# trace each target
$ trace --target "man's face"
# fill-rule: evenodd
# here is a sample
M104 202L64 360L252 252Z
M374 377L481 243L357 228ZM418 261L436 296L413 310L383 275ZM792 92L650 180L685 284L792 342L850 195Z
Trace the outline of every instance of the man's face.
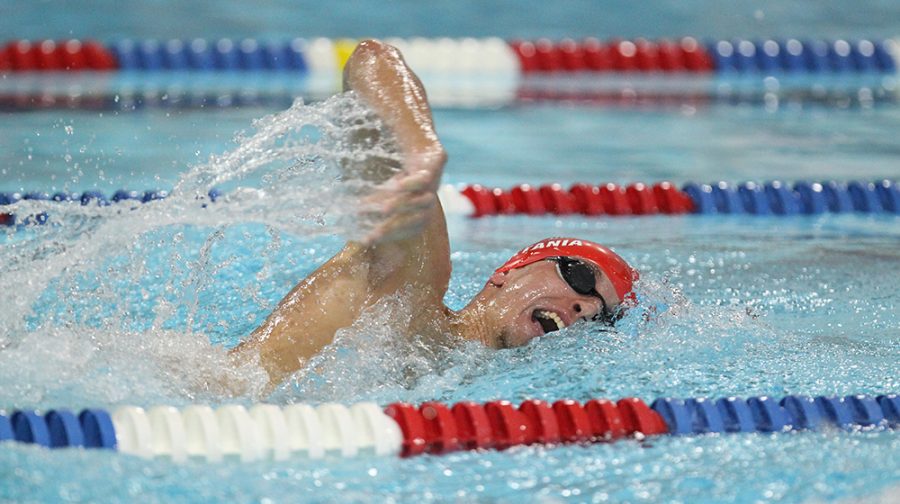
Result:
M480 295L485 302L485 315L497 329L497 338L493 345L500 348L514 347L524 345L534 338L570 325L582 319L589 320L603 311L603 301L595 295L578 294L564 279L556 262L552 260L544 260L504 273L494 273ZM613 310L620 302L612 284L599 268L587 261L582 261L591 268L596 279L594 288L606 301L608 310Z

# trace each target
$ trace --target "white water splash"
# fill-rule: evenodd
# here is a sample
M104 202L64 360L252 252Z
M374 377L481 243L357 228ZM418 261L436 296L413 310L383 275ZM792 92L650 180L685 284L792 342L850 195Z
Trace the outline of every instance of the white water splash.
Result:
M408 327L418 306L411 293L402 293L382 300L368 308L353 325L337 332L334 342L313 358L272 396L279 402L374 401L386 404L398 400L412 398L421 401L442 397L453 393L460 385L481 374L485 363L494 357L496 352L477 342L459 340L451 335L434 336L404 335L403 327Z
M46 211L48 223L9 230L0 240L0 307L0 383L4 384L0 402L9 406L58 402L76 390L76 397L100 403L224 396L243 394L257 398L267 378L259 367L234 368L224 350L210 345L208 336L192 332L218 270L280 250L281 235L312 237L339 234L345 239L360 238L374 225L361 217L361 198L395 172L400 163L391 137L378 135L382 125L375 115L350 93L315 104L295 103L290 109L254 121L252 134L238 136L236 149L185 172L167 199L146 204L114 203L111 207L24 200L12 208L22 222ZM264 245L246 248L249 256L214 257L224 236L250 237L247 225L268 229ZM270 265L265 261L229 303L263 304L252 280L271 276ZM206 195L211 186L224 189L227 196L212 204ZM382 169L380 174L362 173L358 167L372 161Z

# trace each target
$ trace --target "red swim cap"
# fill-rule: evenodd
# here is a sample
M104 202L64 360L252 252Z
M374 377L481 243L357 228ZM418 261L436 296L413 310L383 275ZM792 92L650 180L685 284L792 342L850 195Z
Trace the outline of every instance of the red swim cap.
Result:
M553 257L573 257L589 261L597 265L610 280L620 300L624 301L632 289L633 283L639 276L637 271L632 268L618 255L608 248L591 241L573 238L548 238L535 243L521 250L495 271L500 273L523 267L538 261Z

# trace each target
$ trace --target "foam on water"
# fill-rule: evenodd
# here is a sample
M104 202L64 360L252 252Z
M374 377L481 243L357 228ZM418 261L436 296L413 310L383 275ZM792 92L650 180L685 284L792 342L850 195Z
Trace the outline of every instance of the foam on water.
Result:
M258 398L265 373L253 365L234 366L223 349L209 346L209 333L246 330L246 323L231 324L217 313L218 303L208 301L223 270L242 276L239 295L226 302L268 306L254 283L272 276L272 256L280 253L284 236L362 238L372 227L363 198L395 171L398 160L391 136L377 134L382 124L351 92L310 106L299 101L288 110L254 121L252 134L237 136L237 148L185 172L167 199L146 204L119 203L110 208L25 200L12 208L25 228L7 230L0 252L0 281L6 288L0 292L0 377L3 383L2 404L16 406L62 403L183 402L202 397L212 401L237 394ZM212 186L227 189L229 195L212 204L206 194ZM374 176L357 168L373 159L383 172ZM44 211L48 217L46 225L27 224ZM243 240L237 249L222 246Z

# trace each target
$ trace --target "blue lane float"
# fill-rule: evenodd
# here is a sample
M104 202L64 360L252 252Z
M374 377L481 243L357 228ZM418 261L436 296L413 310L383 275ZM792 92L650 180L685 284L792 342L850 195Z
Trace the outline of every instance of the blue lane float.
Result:
M792 39L784 40L739 40L714 40L706 43L706 47L714 62L715 71L723 74L736 73L742 74L783 72L788 73L891 73L896 71L897 65L888 47L889 41L875 41L866 39L854 40L827 40Z
M762 188L755 183L750 182L740 185L737 189L746 212L755 215L768 215L772 213L769 208L768 199Z
M816 397L814 401L824 420L839 427L844 428L850 427L853 423L853 418L850 410L845 406L845 402L842 398L832 397Z
M711 401L701 398L692 398L684 402L692 416L693 420L692 425L695 433L721 433L725 432L724 422L718 414L715 404Z
M43 416L48 428L51 448L86 446L82 427L78 419L71 411L60 409L58 410L51 410Z
M115 429L110 414L106 411L102 409L85 409L80 413L78 418L81 426L84 438L84 446L88 448L110 449L115 450L117 443Z
M855 210L867 213L879 213L883 211L882 205L874 184L856 181L852 181L847 184L847 189Z
M746 402L738 398L732 397L727 398L722 398L716 401L717 410L721 416L723 424L727 432L754 432L755 426L750 409Z
M795 425L792 419L788 417L787 411L775 400L769 397L754 397L746 400L758 431L765 432L780 432Z
M885 418L891 425L900 425L900 396L894 395L883 395L876 398L881 408Z
M853 396L849 396L845 399L850 408L854 424L865 426L876 425L880 423L884 420L884 415L876 398L862 395L857 395Z
M0 414L0 442L7 441L15 440L14 434L11 422L7 416Z
M789 396L782 399L780 404L784 409L792 420L793 428L815 430L819 428L822 422L822 415L816 407L816 403L812 398L804 396Z
M851 181L846 183L833 181L815 182L798 181L791 186L779 181L767 182L761 185L754 182L749 182L733 185L723 182L708 184L686 183L682 189L694 202L694 214L742 214L788 216L833 213L900 214L900 189L895 181L885 179L874 183L866 181Z
M832 181L822 185L822 191L825 196L829 211L835 213L853 212L853 205L845 185Z
M43 417L34 411L15 411L11 417L11 422L15 440L22 443L35 444L46 447L50 447L51 445L49 429Z
M900 191L897 186L888 180L884 180L876 184L875 189L884 210L895 213L900 213Z
M308 69L306 58L307 42L302 39L294 39L283 41L267 41L252 39L234 40L225 38L214 40L197 39L189 40L174 39L163 41L122 39L110 44L109 49L123 71L243 71L247 72L270 71L288 71L306 73Z
M726 432L732 433L753 432L767 433L794 430L817 430L827 425L843 428L900 427L900 401L896 395L830 397L820 396L815 398L792 395L778 399L762 396L745 399L730 397L712 401L704 399L691 399L685 400L668 398L658 399L652 403L651 408L661 415L672 435L687 435Z

